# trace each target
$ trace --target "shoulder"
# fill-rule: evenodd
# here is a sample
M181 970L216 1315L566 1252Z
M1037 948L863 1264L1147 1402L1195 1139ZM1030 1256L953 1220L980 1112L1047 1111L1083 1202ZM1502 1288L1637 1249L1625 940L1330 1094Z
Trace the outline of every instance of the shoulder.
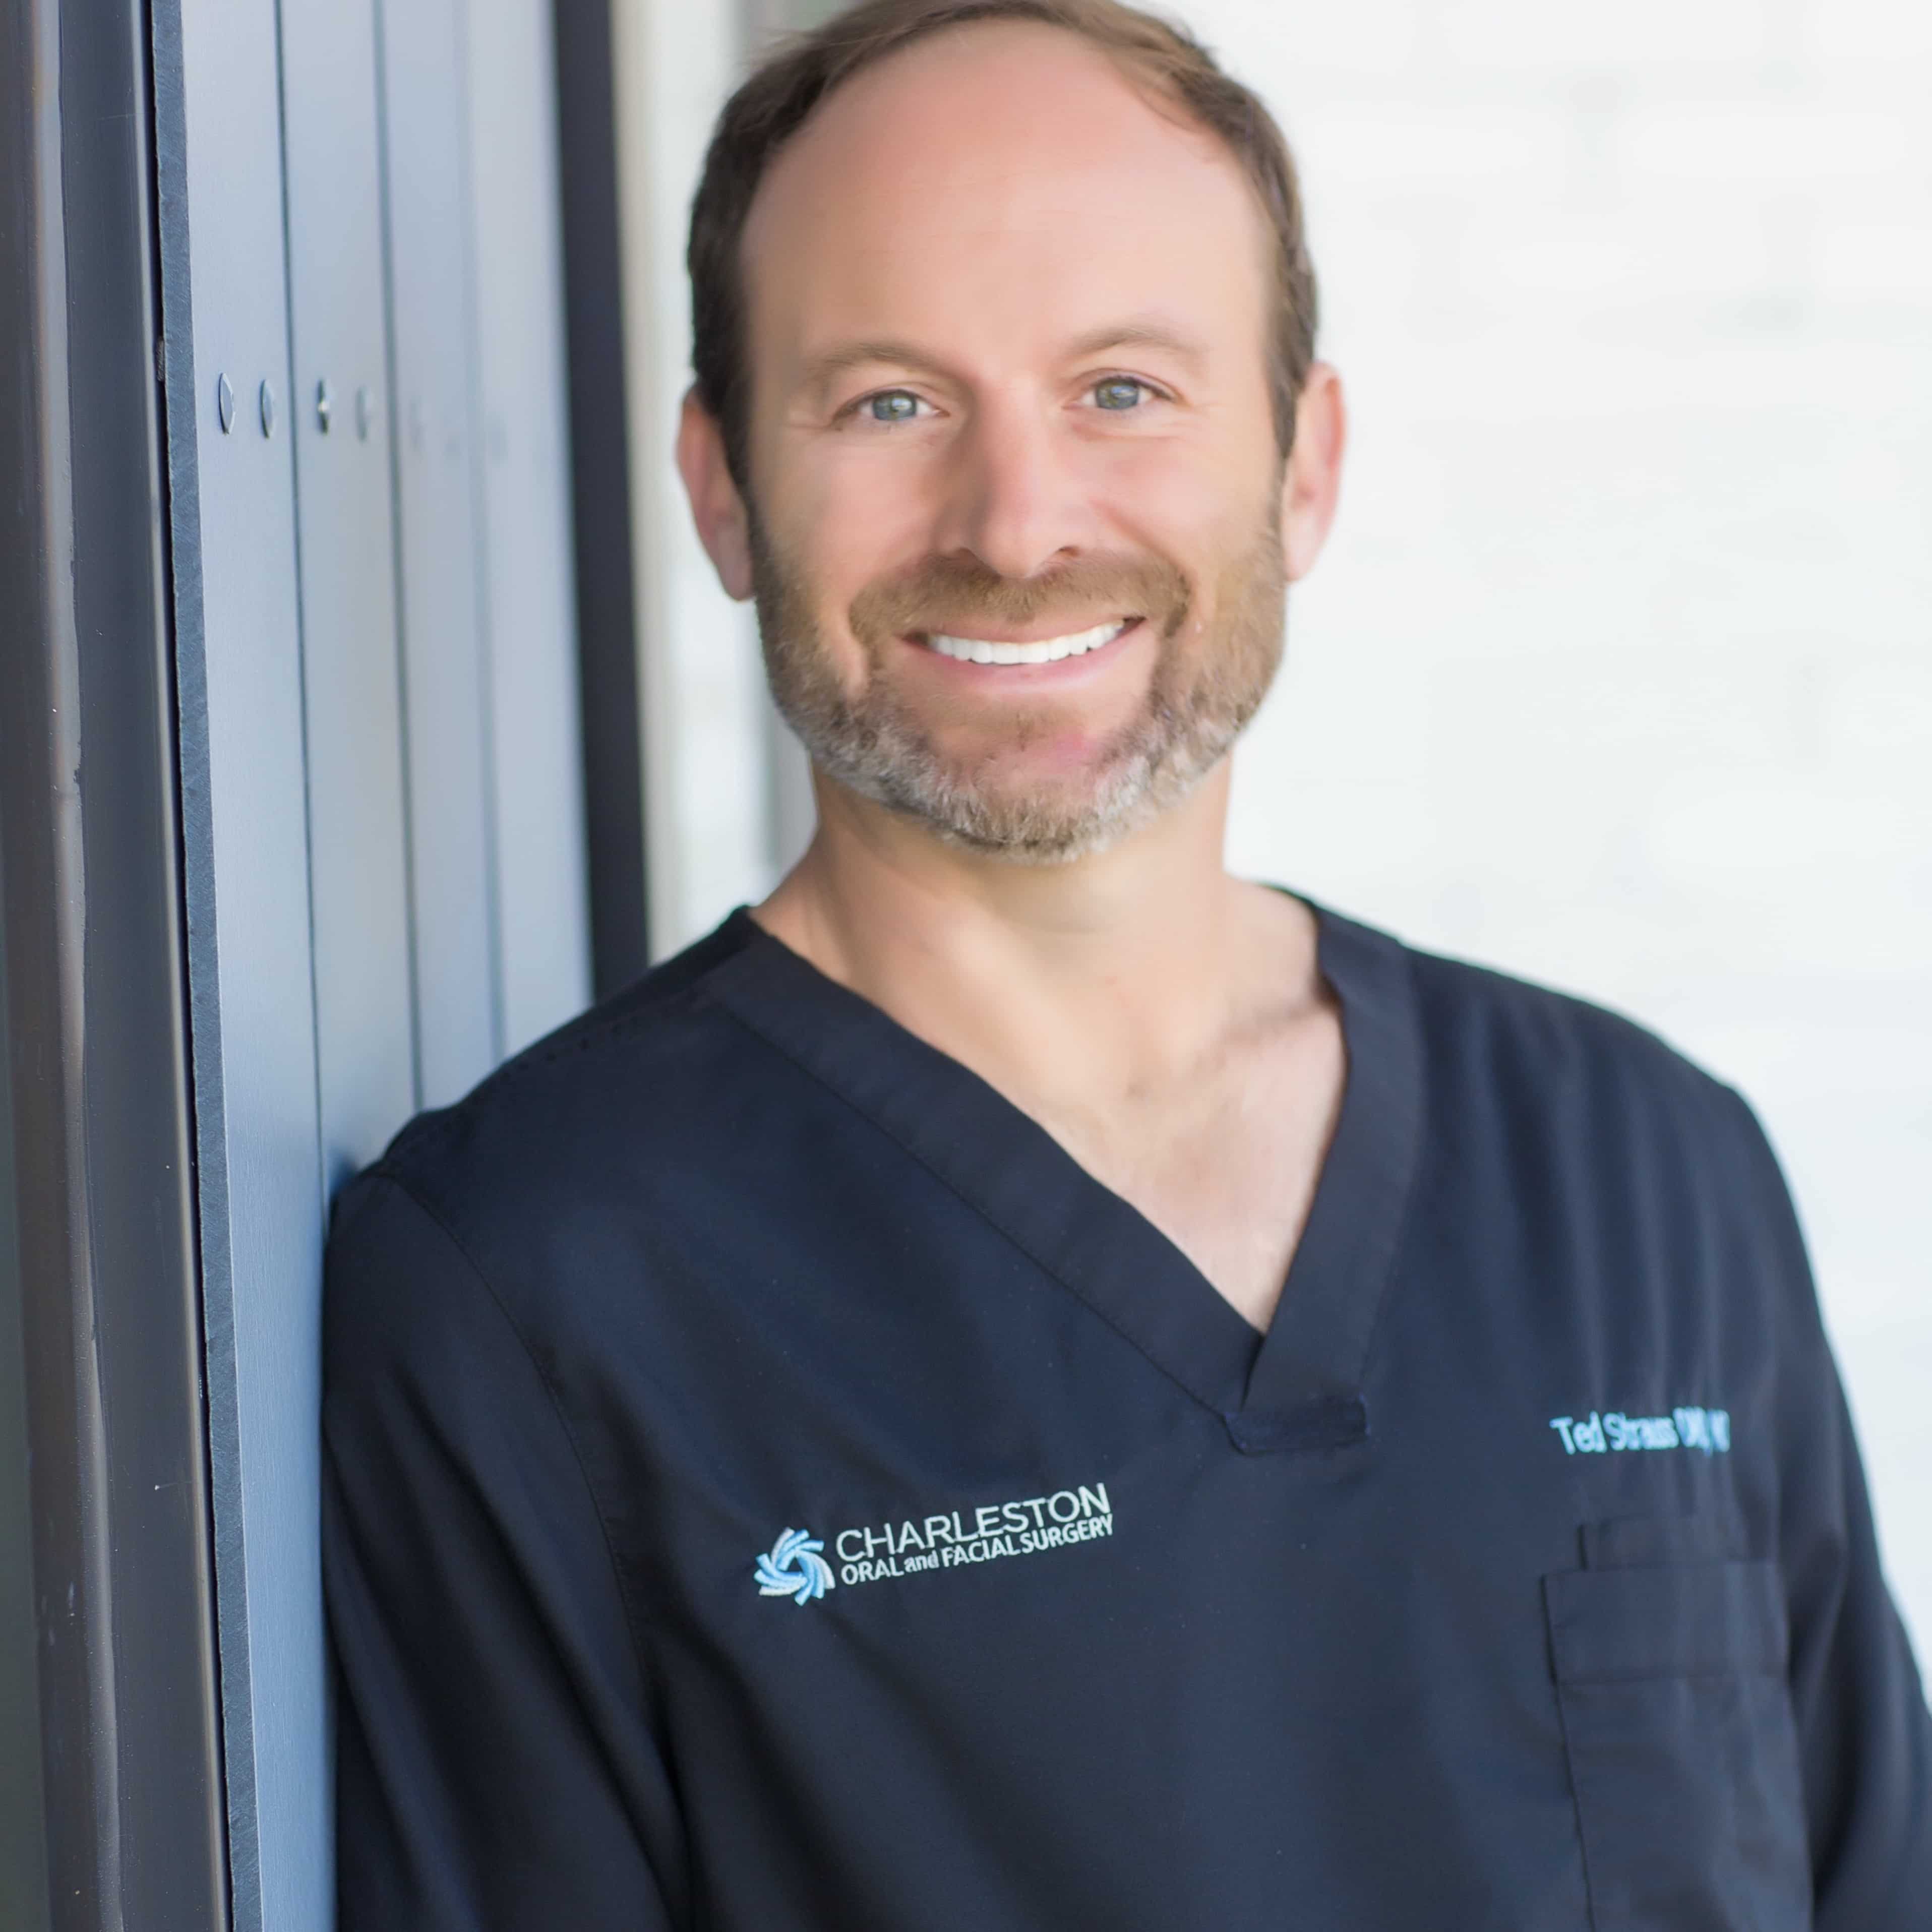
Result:
M617 1247L634 1255L636 1224L680 1192L681 1177L716 1159L718 1115L735 1088L757 1084L766 1050L708 995L707 980L748 943L741 914L691 949L514 1057L454 1105L417 1116L337 1197L332 1216L326 1277L329 1319L365 1335L398 1324L458 1321L485 1327L503 1319L525 1337L554 1324L558 1285L609 1279L597 1263ZM405 1255L414 1273L399 1279L397 1258ZM478 1312L490 1300L501 1312Z
M400 1130L372 1170L418 1187L434 1189L452 1173L486 1160L506 1138L513 1143L518 1169L542 1157L550 1141L541 1136L561 1130L566 1142L608 1126L602 1113L628 1097L664 1096L720 1037L706 982L746 944L746 923L736 914L708 937L516 1054L452 1105L420 1114Z
M1756 1116L1738 1091L1645 1025L1604 1005L1494 968L1414 948L1388 934L1324 913L1324 934L1376 962L1384 976L1400 981L1417 1036L1429 1118L1439 1139L1466 1148L1507 1148L1541 1168L1570 1169L1607 1181L1648 1175L1664 1185L1673 1162L1684 1181L1727 1195L1784 1199L1783 1184Z
M616 1158L628 1160L640 1142L686 1135L726 1064L743 1052L746 1037L710 995L711 976L744 947L747 922L736 914L710 936L508 1060L454 1105L418 1115L401 1130L368 1173L399 1183L430 1205L459 1216L496 1200L514 1203L574 1178L588 1182Z
M1653 1094L1660 1102L1725 1112L1738 1104L1735 1093L1650 1028L1605 1005L1486 965L1414 947L1392 935L1328 913L1324 923L1359 946L1381 951L1407 975L1426 1051L1433 1070L1451 1077L1490 1083L1514 1078L1534 1090L1550 1094L1604 1084Z
M1491 969L1412 948L1388 935L1340 922L1336 930L1380 974L1413 1030L1420 1133L1410 1233L1436 1262L1460 1254L1489 1279L1570 1284L1560 1300L1592 1312L1592 1348L1614 1334L1634 1348L1628 1376L1678 1346L1684 1359L1726 1363L1728 1382L1742 1388L1740 1363L1755 1353L1810 1376L1822 1357L1822 1330L1805 1245L1784 1178L1754 1112L1736 1090L1644 1026L1601 1005Z

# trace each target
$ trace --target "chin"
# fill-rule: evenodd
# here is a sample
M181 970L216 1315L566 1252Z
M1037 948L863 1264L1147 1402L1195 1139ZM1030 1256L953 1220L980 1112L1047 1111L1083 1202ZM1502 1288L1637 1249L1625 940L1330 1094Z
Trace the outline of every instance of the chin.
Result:
M956 849L1010 864L1048 866L1066 865L1100 855L1124 842L1191 794L1208 770L1167 765L1152 770L1137 759L1108 771L1087 775L1079 782L990 787L952 777L880 800Z

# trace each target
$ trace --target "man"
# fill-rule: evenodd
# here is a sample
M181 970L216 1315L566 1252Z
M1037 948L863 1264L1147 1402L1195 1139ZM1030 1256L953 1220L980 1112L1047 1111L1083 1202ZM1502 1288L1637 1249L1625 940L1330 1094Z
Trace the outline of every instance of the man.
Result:
M340 1905L346 1932L379 1927L968 1932L1003 1928L1900 1928L1932 1910L1932 1726L1879 1565L1856 1454L1784 1186L1744 1104L1631 1027L1573 1002L1436 959L1221 868L1228 752L1276 667L1286 586L1312 566L1334 508L1344 431L1337 377L1313 358L1313 293L1292 167L1266 112L1184 37L1106 0L869 0L754 74L722 116L692 224L697 376L678 450L699 530L728 590L756 598L775 694L814 757L820 824L808 854L770 898L404 1136L340 1205L328 1286L326 1561L340 1683Z

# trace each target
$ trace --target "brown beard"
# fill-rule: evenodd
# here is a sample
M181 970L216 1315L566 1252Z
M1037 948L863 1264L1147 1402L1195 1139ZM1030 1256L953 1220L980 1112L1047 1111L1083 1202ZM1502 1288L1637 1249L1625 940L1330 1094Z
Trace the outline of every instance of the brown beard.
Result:
M934 556L907 573L867 586L853 602L849 620L871 669L856 698L844 692L825 649L804 574L776 550L754 512L749 520L754 591L764 656L776 704L824 773L852 790L922 823L947 842L983 854L1036 863L1064 862L1106 848L1186 796L1227 752L1266 696L1282 656L1286 594L1276 484L1256 540L1220 571L1210 631L1191 637L1192 586L1176 566L1155 556L1084 560L1024 581L1004 578L968 556ZM1099 609L1138 614L1158 640L1156 661L1139 712L1114 734L1073 780L1012 789L974 763L947 759L880 672L898 638L920 634L974 634L976 617L1004 625L1029 624L1057 608L1084 618ZM1006 748L1018 750L1054 724L1052 709L1015 714Z

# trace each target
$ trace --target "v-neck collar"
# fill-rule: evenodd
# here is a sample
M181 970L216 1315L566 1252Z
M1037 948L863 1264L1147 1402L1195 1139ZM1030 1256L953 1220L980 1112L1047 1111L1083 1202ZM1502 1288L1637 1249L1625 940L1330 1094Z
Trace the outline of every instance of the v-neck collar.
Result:
M705 978L706 989L742 1023L870 1120L1198 1401L1223 1418L1235 1445L1249 1454L1342 1446L1368 1432L1362 1380L1420 1150L1424 1067L1408 958L1399 942L1310 904L1318 923L1319 968L1340 1004L1348 1066L1340 1118L1270 1329L1258 1333L1146 1216L1090 1174L1038 1123L964 1065L919 1038L870 1001L831 979L738 909L718 934L733 950Z

